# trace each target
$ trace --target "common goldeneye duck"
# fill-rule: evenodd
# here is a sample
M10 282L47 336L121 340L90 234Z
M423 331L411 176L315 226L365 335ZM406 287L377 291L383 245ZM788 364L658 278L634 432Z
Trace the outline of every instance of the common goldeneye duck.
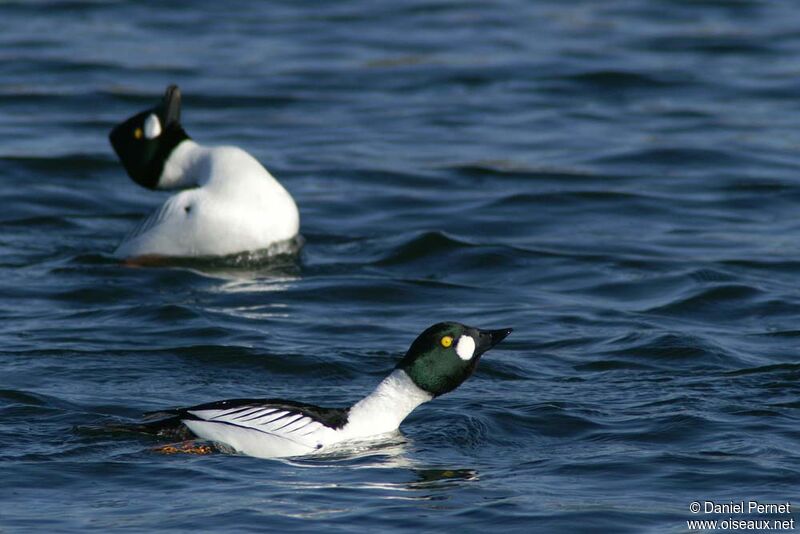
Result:
M137 184L150 189L186 189L168 198L161 207L134 228L114 252L118 258L185 257L218 256L265 249L296 237L299 229L299 214L293 198L257 160L244 150L231 146L208 147L200 145L190 138L180 124L181 99L178 87L173 85L168 87L162 101L156 106L135 115L113 128L109 136L110 142L128 174Z
M298 402L276 399L241 399L227 400L149 414L149 421L127 428L166 437L184 439L199 438L221 444L238 452L255 457L270 458L307 455L347 441L364 439L395 431L406 417L419 405L456 388L473 373L481 356L511 333L512 329L482 330L452 322L433 325L420 334L394 369L371 393L349 408L326 408Z

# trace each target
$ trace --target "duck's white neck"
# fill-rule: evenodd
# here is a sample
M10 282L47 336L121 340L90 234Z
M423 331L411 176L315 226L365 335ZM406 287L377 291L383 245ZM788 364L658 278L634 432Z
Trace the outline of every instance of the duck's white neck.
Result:
M363 437L391 432L397 429L401 423L417 406L432 399L433 395L419 388L403 370L397 368L377 386L375 390L351 408L348 415L348 424L341 430L347 433L348 437Z
M164 168L158 183L158 189L176 189L192 187L198 185L199 181L209 173L209 149L201 146L191 139L186 139L176 146L165 161Z

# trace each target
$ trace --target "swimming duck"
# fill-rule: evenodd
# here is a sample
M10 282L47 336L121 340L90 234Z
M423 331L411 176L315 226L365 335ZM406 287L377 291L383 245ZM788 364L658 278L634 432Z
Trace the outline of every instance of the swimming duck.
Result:
M434 324L419 335L393 370L372 392L349 408L327 408L299 402L277 399L236 399L213 402L190 407L152 413L144 423L127 429L173 438L187 439L194 437L218 443L240 453L256 457L271 458L307 455L326 450L330 446L353 440L359 440L393 432L416 407L456 388L474 372L481 356L511 333L512 329L482 330L453 322Z
M299 214L293 198L257 160L241 148L230 146L211 147L200 145L189 137L180 123L181 97L179 87L171 85L158 105L135 115L113 128L109 136L111 144L128 174L136 183L146 188L163 190L184 189L170 197L152 214L136 226L116 249L114 255L120 258L187 257L218 256L263 249L296 238L299 227Z

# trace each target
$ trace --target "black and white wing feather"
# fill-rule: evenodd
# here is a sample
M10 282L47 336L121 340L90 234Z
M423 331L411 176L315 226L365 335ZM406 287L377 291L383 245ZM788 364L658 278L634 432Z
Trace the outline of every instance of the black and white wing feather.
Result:
M324 408L312 405L277 399L235 399L204 404L166 412L152 414L160 419L148 424L153 432L163 436L181 435L175 432L176 422L186 426L195 436L227 444L242 452L256 456L274 457L299 455L315 451L333 440L337 431L347 424L348 409ZM164 423L160 428L155 426Z
M210 403L184 409L185 419L225 424L247 428L273 434L297 437L309 435L322 428L339 429L347 422L347 410L334 408L323 408L312 405L276 399L237 399Z

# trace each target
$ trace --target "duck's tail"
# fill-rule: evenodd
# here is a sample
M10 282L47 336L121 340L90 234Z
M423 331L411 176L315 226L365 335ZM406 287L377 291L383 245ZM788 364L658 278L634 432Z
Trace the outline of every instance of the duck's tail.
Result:
M147 413L141 421L134 423L121 423L109 425L104 428L110 431L129 432L142 434L146 434L177 441L184 441L197 438L182 421L186 415L177 410L173 411L163 411Z

